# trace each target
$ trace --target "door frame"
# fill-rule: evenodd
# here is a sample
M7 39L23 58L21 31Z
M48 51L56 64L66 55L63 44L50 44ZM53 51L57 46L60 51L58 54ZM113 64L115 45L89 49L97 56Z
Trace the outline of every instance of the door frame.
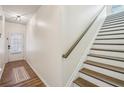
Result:
M8 37L9 37L9 31L6 29L6 26L7 26L6 23L9 23L10 24L12 23L14 25L14 24L21 25L25 27L22 29L23 31L19 31L23 33L23 59L21 59L21 60L25 60L25 53L26 53L25 47L26 48L26 45L25 42L26 42L26 25L23 25L24 24L12 23L12 22L7 22L5 23L5 36L6 38L5 38L5 45L6 47L5 48L6 48L6 52L5 52L6 57L5 57L6 59L5 60L6 60L6 63L11 62L11 61L9 61L9 50L8 50L8 44L9 44ZM18 31L15 31L15 32L18 32ZM13 31L14 32L14 31ZM20 59L19 60L20 60ZM15 61L16 61L16 60Z

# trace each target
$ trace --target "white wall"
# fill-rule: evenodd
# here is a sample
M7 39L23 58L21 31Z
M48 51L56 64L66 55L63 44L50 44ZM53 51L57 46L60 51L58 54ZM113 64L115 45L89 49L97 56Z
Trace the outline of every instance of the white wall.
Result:
M66 53L66 52L77 39L86 28L88 26L98 13L101 10L102 6L94 6L88 5L90 6L65 6L65 10L63 10L64 14L63 28L62 33L62 47L63 51L62 52L63 54ZM93 39L97 33L98 30L104 20L104 19L106 15L106 10L103 14L102 12L101 18L96 22L94 24L80 42L68 57L67 59L62 59L63 67L63 85L67 84L67 87L70 83L71 85L71 81L76 72L77 71L79 70L81 65L86 58L88 51L89 50L91 46L91 41L92 43Z
M40 78L49 86L61 86L62 84L62 70L61 65L62 67L61 58L61 51L59 37L60 27L60 6L41 6L41 7L38 11L33 17L30 21L28 25L27 26L27 43L26 41L27 60L32 67L33 67Z
M27 30L26 53L26 58L29 63L33 68L41 79L49 86L65 86L65 85L70 78L70 77L80 61L81 58L83 53L88 45L92 40L98 28L102 22L99 21L95 26L89 33L85 38L83 42L79 44L73 52L69 57L68 59L62 59L62 54L66 52L70 47L77 39L90 23L97 14L98 12L102 7L103 6L75 6L71 5L73 6L41 6L41 7L38 11L33 17L30 21L27 26Z
M4 28L5 24L5 18L2 11L2 7L0 5L0 15L2 15L2 20L0 20L0 33L2 34L0 38L0 70L1 68L0 73L0 78L1 78L4 67L5 63L5 32Z
M63 15L63 26L62 35L64 36L63 39L63 46L62 50L63 48L63 53L65 53L70 47L84 31L85 30L88 25L89 27L89 25L98 12L99 10L102 6L90 5L73 5L69 6L64 6Z
M5 32L1 31L2 33L2 35L0 39L0 71L1 69L0 74L0 79L3 71L4 62L5 60L4 59L5 51L4 47L5 49L4 42L4 34L3 33ZM0 21L0 30L2 30L2 21Z

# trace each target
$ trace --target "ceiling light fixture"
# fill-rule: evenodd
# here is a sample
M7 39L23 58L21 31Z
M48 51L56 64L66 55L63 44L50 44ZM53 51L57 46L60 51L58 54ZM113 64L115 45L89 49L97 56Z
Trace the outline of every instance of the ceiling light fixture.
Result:
M16 20L19 21L21 20L21 16L17 15L17 16Z

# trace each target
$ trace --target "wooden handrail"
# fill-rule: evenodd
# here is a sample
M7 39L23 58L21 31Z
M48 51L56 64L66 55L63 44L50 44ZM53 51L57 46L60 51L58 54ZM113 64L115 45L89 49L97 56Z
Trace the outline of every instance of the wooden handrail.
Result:
M99 15L100 15L103 10L105 6L103 6L103 7L98 14L90 24L86 29L77 40L70 48L66 53L62 55L63 58L67 58L71 53L73 50L84 36L92 25L95 21Z

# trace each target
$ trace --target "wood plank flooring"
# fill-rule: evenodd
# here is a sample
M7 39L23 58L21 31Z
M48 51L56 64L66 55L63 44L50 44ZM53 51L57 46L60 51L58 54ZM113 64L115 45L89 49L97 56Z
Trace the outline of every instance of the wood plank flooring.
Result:
M84 79L79 77L80 78L78 78L73 82L76 84L80 86L81 87L98 87L98 86Z
M35 73L29 65L25 60L19 60L21 61L8 62L5 66L3 74L0 81L0 87L45 87L45 85ZM18 83L15 82L15 80L12 70L14 69L12 68L21 67L23 66L29 75L31 77L29 79Z

